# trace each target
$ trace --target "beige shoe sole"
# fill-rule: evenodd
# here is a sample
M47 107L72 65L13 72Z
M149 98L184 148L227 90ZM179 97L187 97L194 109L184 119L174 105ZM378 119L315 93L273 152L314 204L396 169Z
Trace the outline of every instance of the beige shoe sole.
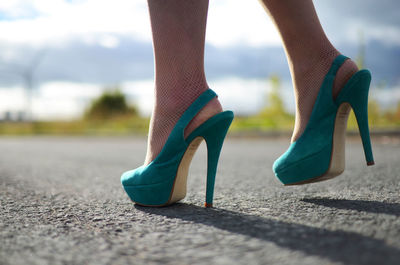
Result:
M335 120L333 139L332 146L332 151L330 165L327 171L323 175L304 181L289 184L285 184L285 186L299 185L312 183L326 180L331 179L343 173L345 166L345 143L347 124L348 119L351 108L350 104L346 103L342 103L338 109Z
M165 203L160 205L147 205L135 202L137 204L142 206L153 207L161 207L169 205L181 200L186 197L187 187L187 178L190 166L191 160L192 162L193 157L201 143L204 138L200 136L192 140L185 152L178 167L171 193L169 200Z

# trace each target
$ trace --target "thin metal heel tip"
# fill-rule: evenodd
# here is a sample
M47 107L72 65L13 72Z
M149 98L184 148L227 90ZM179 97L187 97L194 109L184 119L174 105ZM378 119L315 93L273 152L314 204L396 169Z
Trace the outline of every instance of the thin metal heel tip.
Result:
M213 206L213 204L211 203L207 203L207 202L203 205L207 208L212 208Z
M375 162L373 161L368 161L367 164L367 166L370 166L375 165Z

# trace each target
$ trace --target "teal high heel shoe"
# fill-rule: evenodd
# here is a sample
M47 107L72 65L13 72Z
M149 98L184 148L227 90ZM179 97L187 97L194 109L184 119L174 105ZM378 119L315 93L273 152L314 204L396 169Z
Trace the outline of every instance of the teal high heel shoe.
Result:
M297 141L293 142L285 153L274 162L273 169L274 173L281 182L286 185L296 185L320 181L332 178L339 175L344 171L345 165L345 133L347 125L347 121L350 110L352 108L356 116L364 150L367 165L374 165L368 125L368 95L371 75L368 70L361 70L354 74L345 85L335 100L333 100L332 93L332 89L335 76L339 68L348 58L340 54L333 62L331 67L322 84L309 121L304 132Z
M210 118L198 127L185 139L184 134L185 128L201 109L210 101L217 96L214 91L208 89L197 98L182 115L171 132L163 148L157 157L149 164L130 171L125 172L121 177L121 182L126 192L132 201L140 205L147 206L163 206L171 204L184 198L186 194L186 185L189 166L193 156L203 139L206 141L208 158L207 169L206 200L205 207L212 207L215 178L219 157L223 142L234 116L232 111L225 111L217 114Z

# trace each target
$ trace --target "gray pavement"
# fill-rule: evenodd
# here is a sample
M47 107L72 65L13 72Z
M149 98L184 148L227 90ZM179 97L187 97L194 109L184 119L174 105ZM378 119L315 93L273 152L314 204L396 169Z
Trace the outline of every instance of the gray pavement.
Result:
M304 186L284 187L274 178L271 168L274 159L287 148L288 139L229 139L225 142L216 183L214 209L202 208L205 189L205 173L206 157L203 143L192 162L188 184L188 195L185 200L173 206L161 208L148 208L136 206L128 199L120 185L119 176L123 171L140 165L144 159L146 144L144 138L27 137L23 138L0 138L0 264L255 264L400 264L400 144L398 139L384 139L373 141L377 166L366 167L359 139L350 141L347 146L347 167L344 174L333 180Z

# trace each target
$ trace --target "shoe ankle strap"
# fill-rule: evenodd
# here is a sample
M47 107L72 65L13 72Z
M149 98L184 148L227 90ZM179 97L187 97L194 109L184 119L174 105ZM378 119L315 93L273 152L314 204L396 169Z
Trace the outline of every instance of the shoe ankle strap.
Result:
M332 63L332 64L328 72L329 75L331 75L335 76L338 70L343 64L349 58L341 54L337 56Z
M163 148L159 154L154 161L161 163L166 162L162 159L169 157L169 154L174 154L174 152L178 152L185 146L184 135L184 129L189 123L204 106L215 97L217 96L215 92L210 89L208 89L200 95L186 110L178 121L173 129L170 134Z
M202 93L186 110L178 121L176 125L184 129L202 108L214 98L218 96L217 95L212 89L208 89Z

